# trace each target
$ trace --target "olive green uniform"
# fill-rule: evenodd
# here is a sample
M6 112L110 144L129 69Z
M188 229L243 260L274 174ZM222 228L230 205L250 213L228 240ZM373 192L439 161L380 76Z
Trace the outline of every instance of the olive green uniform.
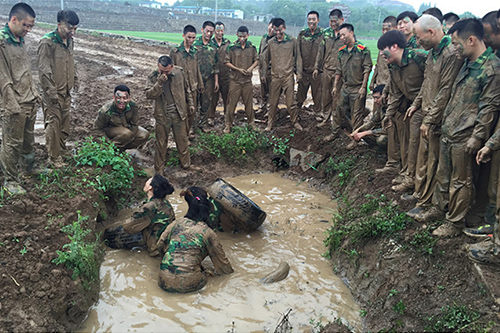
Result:
M373 140L373 136L366 136L362 138L370 145L376 145L382 148L386 149L388 142L387 131L382 128L382 119L384 118L386 110L387 110L387 106L380 106L382 107L375 108L372 116L369 120L359 127L358 132L361 132L371 130L375 137Z
M160 255L157 244L160 237L170 223L175 220L175 212L167 199L151 198L140 207L134 211L131 217L125 221L123 228L127 233L134 234L141 232L149 252L149 256L156 256Z
M17 40L6 24L0 32L0 95L4 109L2 129L2 142L0 154L0 164L6 181L18 181L18 162L23 171L31 171L35 160L35 154L33 150L34 140L34 128L36 116L36 103L40 97L35 86L30 70L31 66L24 44L24 39Z
M316 115L321 116L321 104L322 100L321 96L322 92L321 79L321 74L315 79L312 78L319 47L323 39L323 29L318 27L313 34L309 28L307 28L302 30L299 34L297 38L299 45L303 68L302 75L302 79L298 82L297 99L298 108L300 109L307 97L307 93L310 86L314 103L314 111Z
M131 149L136 148L145 142L146 142L149 137L149 132L138 125L139 117L139 113L138 106L133 102L128 103L124 110L122 111L116 108L114 101L110 101L100 108L97 118L94 124L94 135L100 137L106 136L108 138L119 148L124 149Z
M160 265L159 286L163 289L170 292L180 292L184 293L194 291L202 288L206 283L206 275L202 269L202 261L209 255L217 274L231 274L233 269L225 254L221 244L216 234L205 222L199 221L194 221L184 217L168 225L158 241L158 248L164 255Z
M219 101L219 96L221 96L223 101L224 113L225 115L227 109L229 89L230 79L230 70L225 66L224 61L226 57L227 52L227 48L231 42L227 38L223 38L220 46L213 37L213 42L218 48L218 55L219 61L218 65L219 71L218 77L219 89L218 91L214 93L209 111L208 117L212 120L215 116L215 112L217 105Z
M166 81L162 84L158 81L159 73L157 69L152 72L148 78L148 86L146 90L146 97L155 101L154 104L154 115L156 122L156 129L155 171L160 174L163 174L164 167L167 161L167 157L168 137L171 129L172 130L177 149L179 153L180 164L184 169L189 168L191 164L189 151L188 130L186 124L186 119L188 115L188 109L194 107L187 78L185 76L182 68L174 66Z
M261 80L261 97L262 95L261 109L267 108L267 104L269 100L269 92L271 80L271 65L269 61L262 56L266 48L267 48L268 42L272 37L268 34L264 34L261 39L259 47L259 58L260 62L259 65L259 75ZM262 81L262 77L266 77L263 83ZM268 62L264 62L265 59ZM267 69L264 71L264 67Z
M472 137L484 142L489 138L496 124L500 107L500 59L495 56L489 47L475 62L466 59L454 83L451 97L444 112L443 118L439 161L436 176L436 185L432 200L433 204L443 211L448 207L446 219L455 224L457 228L462 228L465 217L474 200L474 188L475 156L465 152L466 143Z
M252 75L244 75L238 71L231 70L231 76L229 90L229 95L228 108L225 117L225 124L226 128L231 128L233 125L234 113L240 96L242 97L247 117L248 125L254 125L253 94ZM258 60L257 51L250 41L247 41L243 49L239 42L235 42L229 45L224 63L230 63L238 68L248 69L254 62Z

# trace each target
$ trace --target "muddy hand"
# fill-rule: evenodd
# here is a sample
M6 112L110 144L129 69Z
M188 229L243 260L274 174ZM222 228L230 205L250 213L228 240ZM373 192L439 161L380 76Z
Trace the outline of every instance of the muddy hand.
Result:
M476 162L479 166L480 163L488 163L491 159L491 149L485 146L479 150L476 156Z

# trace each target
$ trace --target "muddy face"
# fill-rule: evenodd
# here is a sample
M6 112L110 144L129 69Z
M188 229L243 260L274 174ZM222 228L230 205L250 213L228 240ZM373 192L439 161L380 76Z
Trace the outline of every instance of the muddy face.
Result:
M189 48L194 42L196 38L196 34L193 32L188 32L185 34L183 34L184 42Z
M317 28L319 20L317 15L315 14L309 14L307 17L307 22L308 26L311 31L315 31Z
M19 20L15 16L11 19L10 23L12 23L8 26L10 27L11 31L16 38L23 38L31 31L34 26L35 22L34 18L28 15L25 19Z
M62 22L58 23L58 32L62 39L65 40L69 38L72 38L75 34L77 29L77 25L72 25L66 22Z
M338 16L334 15L335 16L330 16L330 26L334 31L338 31L339 28L341 24L342 24L344 20L343 18L339 18Z
M416 38L419 45L426 50L429 50L434 47L434 44L432 40L432 35L431 30L428 30L424 31L420 26L420 25L417 20L417 22L414 26L413 30Z
M239 42L241 46L244 46L246 44L248 37L248 33L244 32L238 32L237 37Z
M114 98L114 103L117 108L118 109L122 111L125 110L126 107L130 101L130 96L128 92L124 91L117 90L114 95L113 100Z
M214 33L214 27L210 26L206 26L206 27L202 29L202 37L204 42L207 43L209 42L212 37Z
M393 27L391 23L383 23L382 26L382 33L384 34L389 31L394 29L396 27Z
M215 38L220 41L223 38L225 29L224 25L216 25L215 30Z
M466 42L458 36L456 32L452 34L452 43L454 47L456 56L461 59L465 59L467 57L467 53Z
M283 39L286 28L282 25L278 26L279 27L274 26L273 31L274 29L274 34L275 34L277 39L280 40L282 40Z
M339 35L340 38L345 45L350 46L354 44L354 33L346 28L344 28L340 30Z
M408 17L406 17L398 21L398 25L397 26L398 30L402 32L407 36L411 36L413 32L413 21Z

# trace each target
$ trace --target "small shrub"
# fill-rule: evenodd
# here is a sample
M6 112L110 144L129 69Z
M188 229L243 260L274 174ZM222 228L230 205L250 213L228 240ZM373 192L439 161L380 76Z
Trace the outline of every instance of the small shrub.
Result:
M419 232L414 235L414 238L410 243L414 248L416 251L424 254L429 254L429 255L433 254L433 248L436 243L438 240L438 238L432 237L431 233L426 229Z
M397 313L403 315L406 308L407 307L401 299L400 301L393 306L393 310Z
M349 180L352 170L355 164L355 159L347 157L337 158L330 157L327 161L325 167L326 172L331 175L336 174L339 179L341 187Z
M469 325L481 317L480 315L465 305L459 305L455 303L451 306L449 305L445 307L441 308L441 315L428 318L431 323L423 329L428 332L438 332L455 331L463 329L466 331L476 331L480 330L479 327L474 328Z
M279 155L285 155L288 151L290 148L289 143L290 139L294 136L293 130L289 133L289 137L278 137L272 134L270 138L265 137L266 143L268 147L272 148L274 154Z

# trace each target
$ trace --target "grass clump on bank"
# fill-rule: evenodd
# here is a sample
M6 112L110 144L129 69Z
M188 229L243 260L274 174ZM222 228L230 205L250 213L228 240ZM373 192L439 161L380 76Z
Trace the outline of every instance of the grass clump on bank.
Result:
M452 306L448 305L445 307L441 308L441 315L427 318L430 324L424 328L424 332L473 332L488 331L490 327L484 327L480 324L475 322L480 318L480 314L465 305L459 305L454 302Z

